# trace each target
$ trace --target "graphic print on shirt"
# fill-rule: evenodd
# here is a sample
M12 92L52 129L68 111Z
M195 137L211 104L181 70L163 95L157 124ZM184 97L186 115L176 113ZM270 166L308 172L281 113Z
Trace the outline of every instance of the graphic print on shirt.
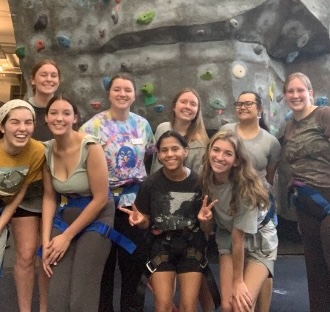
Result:
M108 169L111 176L115 177L119 180L123 180L130 176L135 176L138 171L141 164L138 160L138 151L136 147L132 142L131 136L127 134L123 135L116 135L111 137L107 142L107 149L105 149L107 155ZM137 172L133 172L136 170Z
M136 164L137 156L132 148L128 146L122 146L119 150L117 155L116 158L116 167L117 169L128 168L134 168Z
M5 196L14 195L19 188L22 182L25 178L29 170L29 168L23 167L18 167L14 168L1 168L0 171L0 195Z
M198 193L186 192L188 193L176 192L169 192L167 193L160 193L156 194L155 199L153 206L158 208L154 215L154 227L165 230L172 230L179 229L184 227L189 226L195 222L196 218L196 198L198 195Z

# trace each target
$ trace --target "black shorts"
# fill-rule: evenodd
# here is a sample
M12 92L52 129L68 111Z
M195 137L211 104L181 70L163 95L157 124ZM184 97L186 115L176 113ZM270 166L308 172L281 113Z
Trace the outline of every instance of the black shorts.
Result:
M156 272L173 271L179 274L181 273L194 272L203 272L206 259L205 255L207 243L205 235L200 229L196 232L191 232L187 239L186 235L182 235L182 231L172 231L170 240L168 240L166 234L156 235L153 238L149 259L153 260L156 256L163 255L167 255L167 261L159 264L156 269ZM188 250L194 250L194 253L198 253L198 257L192 254Z
M27 217L36 217L41 218L41 215L43 214L36 212L32 212L19 207L18 207L12 217L14 218Z

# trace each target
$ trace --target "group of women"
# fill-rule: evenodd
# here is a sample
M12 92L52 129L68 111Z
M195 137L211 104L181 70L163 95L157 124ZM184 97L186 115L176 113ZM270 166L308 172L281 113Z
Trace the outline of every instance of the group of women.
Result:
M130 111L136 96L136 85L130 74L121 72L113 76L109 86L109 109L94 116L78 129L79 119L78 109L72 100L62 95L54 95L60 83L60 70L52 60L43 60L33 69L31 79L35 95L27 101L15 100L5 103L0 109L0 131L1 174L0 195L0 263L2 262L7 233L6 227L11 221L16 249L15 278L20 311L31 311L35 256L41 234L42 248L42 269L39 273L40 311L113 311L114 270L117 262L121 273L121 311L144 311L144 291L141 280L147 267L150 274L149 282L155 295L155 311L172 311L173 298L177 281L180 287L180 311L196 311L199 302L203 311L211 311L215 309L205 276L207 239L214 231L219 253L219 281L222 311L270 311L272 282L278 242L276 228L270 214L274 176L280 159L281 147L277 139L268 133L263 118L263 105L259 95L251 91L242 92L234 104L237 122L225 125L209 140L203 123L201 100L196 90L189 88L181 89L174 98L171 107L171 120L158 126L154 136L147 120ZM313 92L308 77L300 73L289 75L284 86L285 100L293 112L293 120L288 123L283 140L283 154L291 165L295 200L300 227L304 240L310 298L311 311L325 311L328 306L330 285L329 213L305 191L306 187L318 193L325 201L329 201L330 179L327 173L330 168L329 147L329 107L320 108L313 105ZM153 157L150 175L147 175L146 164L148 157Z

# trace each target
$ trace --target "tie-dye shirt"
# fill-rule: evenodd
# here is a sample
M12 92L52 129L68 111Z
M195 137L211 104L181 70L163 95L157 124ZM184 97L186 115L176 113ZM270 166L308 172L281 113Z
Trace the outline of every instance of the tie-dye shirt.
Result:
M146 119L130 111L128 120L122 121L113 119L109 110L97 114L93 117L80 128L80 131L87 133L100 138L104 149L107 162L109 175L108 177L109 183L109 187L113 190L124 185L128 185L137 182L141 182L147 176L144 160L145 155L150 155L154 153L156 149L154 136L150 125ZM134 202L136 194L126 194L121 196L119 206L129 206Z

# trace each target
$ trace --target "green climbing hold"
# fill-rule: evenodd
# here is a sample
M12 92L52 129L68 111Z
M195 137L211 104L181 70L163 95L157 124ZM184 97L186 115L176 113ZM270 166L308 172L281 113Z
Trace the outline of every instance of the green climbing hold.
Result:
M23 46L19 46L15 49L15 53L19 59L21 59L25 57L25 47Z
M153 95L154 93L154 89L155 91L154 85L151 83L146 83L141 89L141 91L144 95L149 96Z
M213 79L213 75L212 72L208 71L206 71L206 72L200 75L200 78L203 80L208 80L206 81L211 80Z
M222 110L226 108L226 105L222 100L218 99L214 99L210 101L209 104L212 108L219 110L219 109Z
M155 11L151 10L152 11L148 11L139 15L137 19L137 23L141 25L146 25L150 23L151 23L154 18L156 14Z

